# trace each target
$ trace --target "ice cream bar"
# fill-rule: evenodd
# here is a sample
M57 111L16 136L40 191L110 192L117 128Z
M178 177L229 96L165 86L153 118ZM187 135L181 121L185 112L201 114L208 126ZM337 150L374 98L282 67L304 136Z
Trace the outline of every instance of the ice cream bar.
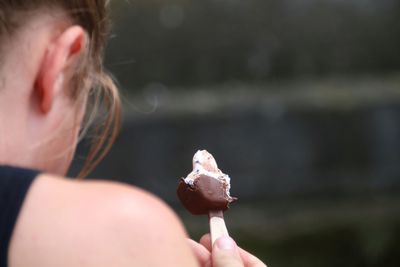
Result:
M230 203L238 199L230 196L230 179L228 175L223 173L218 167L216 162L213 156L205 150L203 150L196 153L193 158L193 170L187 177L180 180L177 191L178 197L186 209L193 214L198 215L205 214L209 214L210 211L224 211L228 209Z

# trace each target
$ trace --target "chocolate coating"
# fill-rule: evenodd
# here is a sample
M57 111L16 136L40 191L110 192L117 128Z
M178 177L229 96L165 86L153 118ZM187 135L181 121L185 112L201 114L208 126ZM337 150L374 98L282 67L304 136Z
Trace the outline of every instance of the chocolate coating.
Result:
M214 178L210 177L206 175L201 175L195 179L193 185L186 184L182 178L180 182L177 189L177 193L179 198L181 202L188 211L193 214L196 215L208 214L211 210L220 210L224 211L228 209L230 203L234 202L238 198L232 198L226 194L226 185L222 182Z

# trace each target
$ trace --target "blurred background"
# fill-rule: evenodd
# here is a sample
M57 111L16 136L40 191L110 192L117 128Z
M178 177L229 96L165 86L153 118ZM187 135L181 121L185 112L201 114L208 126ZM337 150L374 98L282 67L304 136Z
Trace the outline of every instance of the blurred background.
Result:
M180 215L193 238L197 239L208 230L208 218L192 216L182 209L175 192L178 179L191 171L191 158L198 149L206 149L215 155L221 169L230 174L232 181L231 194L240 198L226 214L226 222L231 233L241 246L253 252L272 267L400 266L400 0L131 0L111 2L113 30L106 55L106 65L119 82L124 102L124 124L120 137L111 152L91 176L126 182L149 190L168 202ZM71 172L76 173L85 155L81 147Z

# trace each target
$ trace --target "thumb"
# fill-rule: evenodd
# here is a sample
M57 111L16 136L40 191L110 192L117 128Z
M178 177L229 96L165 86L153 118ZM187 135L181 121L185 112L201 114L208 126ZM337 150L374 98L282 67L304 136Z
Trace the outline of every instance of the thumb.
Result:
M240 256L238 247L233 239L227 236L223 236L216 240L213 246L212 251L212 259L213 267L244 267L243 263Z

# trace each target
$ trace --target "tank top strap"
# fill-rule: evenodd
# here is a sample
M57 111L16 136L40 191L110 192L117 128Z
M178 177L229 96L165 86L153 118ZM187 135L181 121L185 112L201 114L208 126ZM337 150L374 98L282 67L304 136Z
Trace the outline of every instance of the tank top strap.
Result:
M39 171L8 166L0 166L0 267L7 267L8 259L8 248L17 219L27 193L33 181L38 175Z

